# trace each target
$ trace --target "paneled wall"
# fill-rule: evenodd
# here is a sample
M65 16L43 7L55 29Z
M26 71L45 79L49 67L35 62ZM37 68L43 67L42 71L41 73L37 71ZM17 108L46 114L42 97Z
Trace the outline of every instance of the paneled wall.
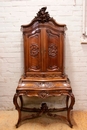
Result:
M14 109L14 106L12 100L20 77L23 72L23 43L22 34L20 26L23 24L28 24L36 15L36 14L41 7L46 6L47 6L47 10L52 18L53 16L54 18L59 23L63 23L67 25L66 35L65 40L65 70L68 75L70 79L74 95L75 95L76 101L74 108L75 109L79 110L83 110L87 109L87 44L83 45L82 43L81 45L82 29L82 18L83 10L82 3L83 5L83 0L76 0L76 4L74 3L75 1L73 0L22 0L0 0L0 109ZM52 103L51 106L56 106L58 98L54 98ZM38 104L38 98L34 103ZM52 98L48 100L48 105L51 99L52 101ZM34 101L30 100L33 104ZM62 100L60 99L59 103Z

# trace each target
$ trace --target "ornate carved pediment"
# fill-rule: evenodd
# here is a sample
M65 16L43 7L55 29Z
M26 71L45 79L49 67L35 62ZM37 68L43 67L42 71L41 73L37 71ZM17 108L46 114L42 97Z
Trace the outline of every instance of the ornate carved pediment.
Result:
M41 8L37 14L37 15L34 20L36 20L42 23L47 22L50 20L50 14L49 16L48 12L46 12L47 7L42 7L44 8Z

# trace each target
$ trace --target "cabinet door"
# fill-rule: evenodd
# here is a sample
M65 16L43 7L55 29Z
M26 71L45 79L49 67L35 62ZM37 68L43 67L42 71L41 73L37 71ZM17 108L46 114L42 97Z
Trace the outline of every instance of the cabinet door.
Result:
M52 72L54 71L59 72L63 72L63 34L61 32L55 31L51 29L44 28L40 28L35 30L24 34L24 47L25 59L24 57L25 61L25 72L35 71L39 72L39 71L43 72L47 72L51 71Z
M25 38L24 44L25 48L24 46L25 50L24 48L25 56L25 72L34 71L41 71L41 47L40 43L41 39L41 33L40 29L36 30L35 30L26 34L24 37L25 37L24 40Z
M51 29L52 30L48 29L46 31L46 40L45 45L46 43L45 48L46 46L45 50L46 50L45 56L46 54L45 59L45 64L44 62L45 66L45 71L54 71L61 72L63 68L63 36L60 32L59 34L58 31L55 31Z

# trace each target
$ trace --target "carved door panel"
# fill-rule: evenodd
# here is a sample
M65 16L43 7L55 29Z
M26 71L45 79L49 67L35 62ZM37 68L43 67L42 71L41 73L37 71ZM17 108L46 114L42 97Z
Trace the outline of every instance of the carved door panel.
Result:
M63 60L62 57L63 59L63 51L61 50L63 50L62 46L63 48L62 43L62 39L61 41L62 37L61 39L61 33L57 33L59 32L57 31L58 32L48 29L46 31L46 40L45 44L46 42L45 51L46 49L45 56L46 54L45 58L45 62L46 60L45 65L45 71L54 71L61 72L63 67L63 62L62 64Z
M40 42L41 44L40 40L41 42L41 33L40 28L39 30L35 30L33 33L33 31L29 33L27 33L27 38L25 44L27 44L27 46L25 48L25 54L26 56L24 57L28 57L26 59L26 63L24 64L27 64L27 71L26 69L27 72L32 71L41 71L41 47Z

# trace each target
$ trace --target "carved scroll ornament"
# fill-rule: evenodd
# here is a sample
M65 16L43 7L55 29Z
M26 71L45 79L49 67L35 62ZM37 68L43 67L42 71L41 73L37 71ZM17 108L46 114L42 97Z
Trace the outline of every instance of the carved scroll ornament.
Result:
M37 14L37 15L34 20L36 20L42 23L47 22L50 20L50 14L49 16L48 12L46 12L47 7L42 7L44 8L41 8Z

